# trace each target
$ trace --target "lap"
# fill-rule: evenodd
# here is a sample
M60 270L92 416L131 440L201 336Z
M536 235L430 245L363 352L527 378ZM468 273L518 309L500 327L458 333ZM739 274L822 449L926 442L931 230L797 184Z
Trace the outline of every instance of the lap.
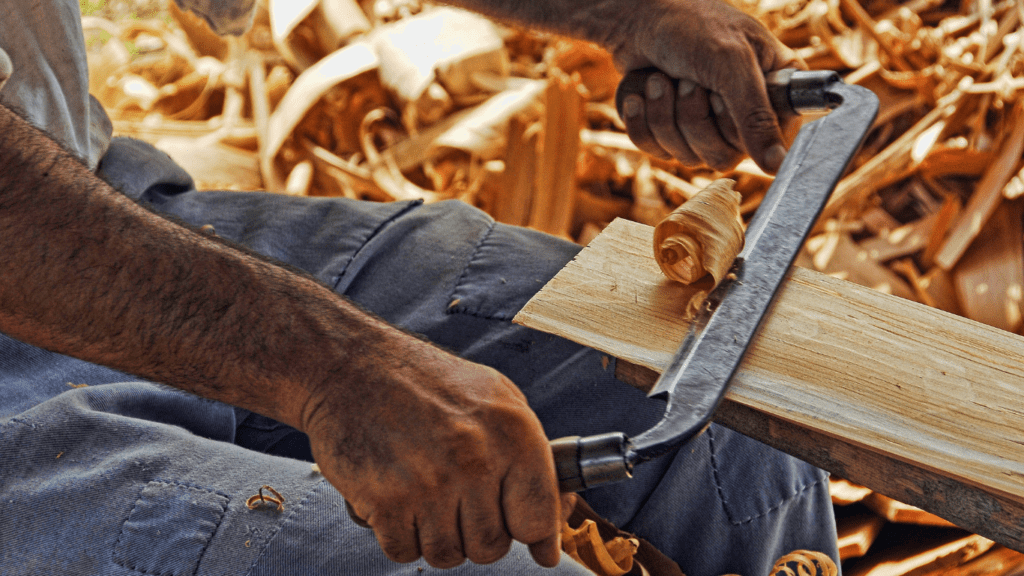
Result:
M651 426L661 415L662 406L614 378L614 361L576 344L512 324L510 319L526 301L580 249L576 245L528 230L498 224L479 211L457 202L425 206L417 203L374 204L338 199L301 199L269 194L191 191L187 177L160 163L143 173L129 169L149 157L146 147L126 142L127 150L115 143L105 163L108 179L116 180L125 193L151 203L158 210L196 225L212 224L218 234L301 269L389 321L419 333L462 356L495 367L520 385L551 437L617 431L635 434ZM764 573L776 556L800 547L835 553L834 526L823 473L728 430L714 426L689 447L638 468L632 481L588 491L585 497L598 512L624 528L644 536L682 565L690 576L728 572L752 574ZM228 499L225 516L251 517L251 511L237 506L269 476L237 463L242 453L264 470L282 470L273 480L290 491L297 503L285 520L279 518L259 530L261 537L242 542L261 543L260 565L270 567L287 558L332 559L332 570L343 573L364 560L378 567L358 573L387 573L388 567L368 532L348 524L338 494L311 475L301 434L266 419L194 398L204 410L163 409L162 394L185 395L142 384L120 384L120 393L136 397L132 424L146 430L114 446L145 461L150 451L160 454L160 463L174 461L167 453L201 454L208 476L170 474L151 462L122 475L118 490L80 478L81 483L117 496L121 513L111 515L123 526L130 507L153 481L170 485L153 487L154 494L175 493L176 486L200 486ZM17 404L9 400L0 417L18 418L35 403L63 401L96 392L69 388L66 380L86 370L92 383L123 382L131 378L19 345L0 342L0 378L5 388L37 387ZM164 418L189 433L190 442L170 441L148 427L166 431ZM346 542L327 551L309 554L309 542ZM522 550L509 557L510 566L533 566ZM53 434L68 436L67 427L52 421ZM308 536L318 530L331 532L330 539ZM104 472L109 480L124 471L115 467ZM19 366L24 379L12 379Z

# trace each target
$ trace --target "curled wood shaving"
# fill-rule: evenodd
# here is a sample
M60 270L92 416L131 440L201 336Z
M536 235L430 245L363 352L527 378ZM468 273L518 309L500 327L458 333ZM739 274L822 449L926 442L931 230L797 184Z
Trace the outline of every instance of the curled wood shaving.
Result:
M838 576L838 568L831 558L823 553L805 550L798 550L785 555L779 558L771 570L771 576Z
M736 256L743 246L744 230L739 208L741 197L733 188L735 181L730 179L718 179L704 189L691 200L683 204L656 226L654 236L655 257L664 274L673 280L686 284L691 284L710 274L716 285L726 276Z
M259 488L258 493L250 497L246 501L246 506L250 509L254 510L259 507L266 504L274 505L279 513L284 510L284 502L285 498L275 489L268 485L264 485ZM269 496L263 494L264 489L273 495Z
M639 547L639 540L620 537L604 542L594 521L587 518L579 528L573 528L566 524L562 527L562 548L569 556L592 571L599 576L623 576L632 570L634 562L633 558Z

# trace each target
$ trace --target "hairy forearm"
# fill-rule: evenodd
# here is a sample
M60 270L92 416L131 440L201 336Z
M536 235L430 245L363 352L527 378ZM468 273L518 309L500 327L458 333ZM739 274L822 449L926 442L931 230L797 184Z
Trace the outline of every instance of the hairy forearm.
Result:
M148 212L108 186L46 136L6 109L0 110L0 331L26 342L257 411L301 427L309 389L329 380L357 379L400 333L361 311L310 278L295 274L217 239L187 229Z
M633 34L632 28L638 24L635 17L638 12L643 12L648 22L651 16L664 9L661 5L667 3L662 0L651 0L640 2L636 0L442 0L446 3L473 10L497 19L589 40L612 49L621 44L628 35Z

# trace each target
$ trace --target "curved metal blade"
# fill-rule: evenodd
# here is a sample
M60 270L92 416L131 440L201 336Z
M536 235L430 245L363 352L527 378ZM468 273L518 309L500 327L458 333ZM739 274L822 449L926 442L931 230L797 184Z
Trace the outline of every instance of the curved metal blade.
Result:
M669 367L661 376L649 396L667 400L666 411L661 421L653 428L632 439L632 450L627 459L631 465L657 456L685 442L705 429L767 313L795 258L829 197L873 122L878 110L878 99L870 90L844 83L835 76L835 81L827 83L820 94L824 102L839 105L826 116L802 127L765 198L747 229L744 249L737 258L729 277L712 292Z

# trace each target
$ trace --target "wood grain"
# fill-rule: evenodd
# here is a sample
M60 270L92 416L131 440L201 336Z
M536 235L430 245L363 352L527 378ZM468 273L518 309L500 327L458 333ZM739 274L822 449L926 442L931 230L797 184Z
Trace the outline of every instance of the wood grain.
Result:
M1024 338L937 310L796 267L740 368L725 402L715 415L717 421L878 492L919 507L1017 550L1024 550L1024 360ZM554 278L516 317L516 322L597 348L625 361L618 373L642 387L649 386L672 357L688 326L680 314L688 299L688 289L663 278L651 254L652 227L617 219Z

